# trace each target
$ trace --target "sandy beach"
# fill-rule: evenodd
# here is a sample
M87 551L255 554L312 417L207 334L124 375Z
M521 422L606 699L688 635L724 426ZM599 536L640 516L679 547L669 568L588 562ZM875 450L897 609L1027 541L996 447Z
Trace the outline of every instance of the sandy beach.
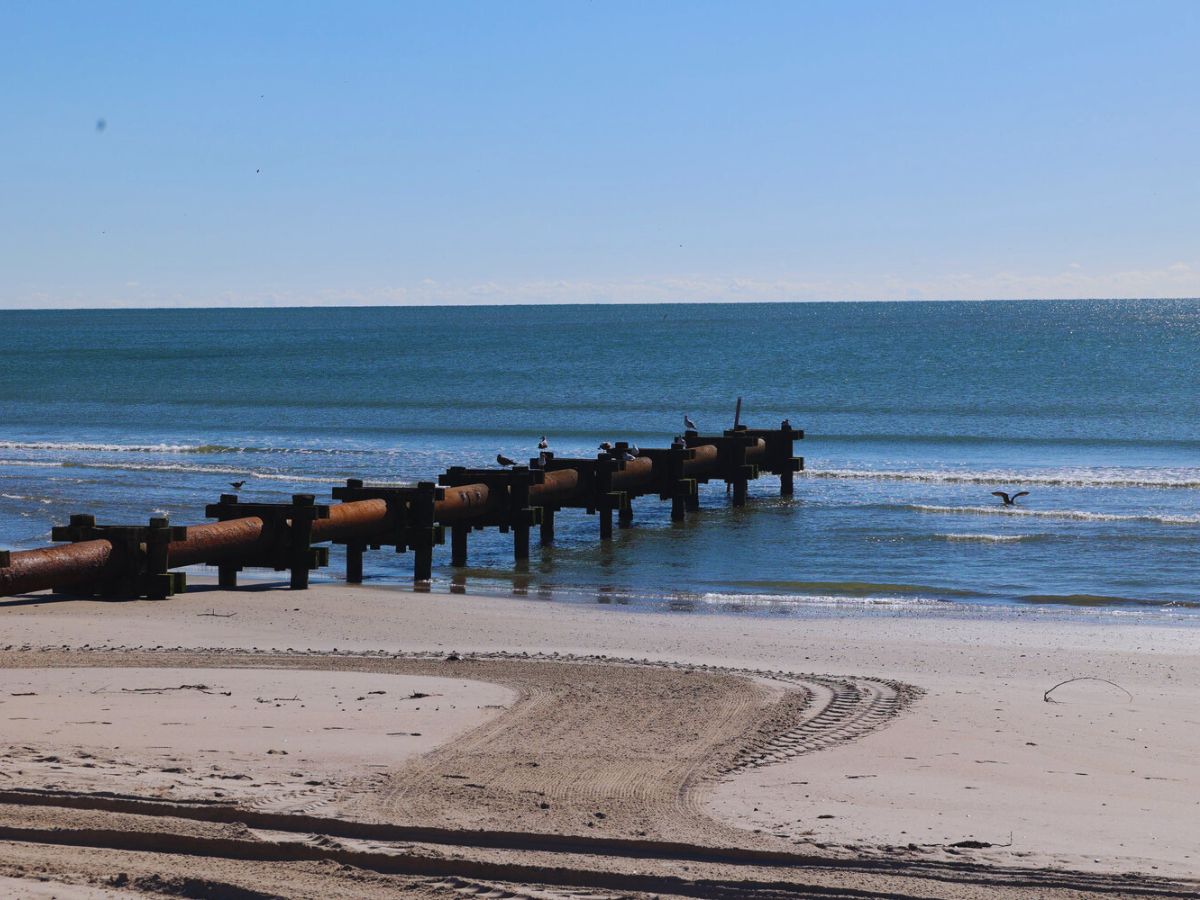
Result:
M169 601L108 603L35 597L0 601L4 622L0 810L3 892L31 896L108 896L131 892L235 896L451 896L502 889L523 896L995 896L1190 896L1200 890L1200 708L1192 688L1200 675L1196 629L1016 615L974 618L840 615L809 618L634 612L618 608L334 585L293 592L266 585L230 593L203 586Z

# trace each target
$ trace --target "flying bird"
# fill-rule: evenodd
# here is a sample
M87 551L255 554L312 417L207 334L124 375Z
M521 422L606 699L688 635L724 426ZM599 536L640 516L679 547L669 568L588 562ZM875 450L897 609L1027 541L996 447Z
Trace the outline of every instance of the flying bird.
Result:
M696 431L697 427L695 423L691 420L689 416L685 413L683 417L685 429L691 431Z
M515 466L515 461L506 457L499 453L496 456L496 462L503 467Z
M245 480L239 480L241 481L230 482L231 487L236 491L240 491L246 482Z
M537 446L539 450L544 450L548 449L549 445L546 436L542 435L540 440Z
M1029 491L1021 491L1011 495L1002 491L993 491L991 495L1001 497L1004 506L1014 506L1016 500L1020 497L1028 495Z

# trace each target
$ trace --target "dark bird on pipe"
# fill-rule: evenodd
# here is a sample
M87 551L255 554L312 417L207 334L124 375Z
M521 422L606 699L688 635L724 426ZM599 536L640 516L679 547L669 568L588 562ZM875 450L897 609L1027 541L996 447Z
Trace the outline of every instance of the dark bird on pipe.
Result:
M246 482L244 479L240 481L230 482L231 487L236 491L240 491Z
M1028 495L1029 491L1021 491L1011 495L1002 491L993 491L991 495L1001 497L1004 506L1014 506L1016 500L1020 497Z
M790 430L791 428L789 418L784 418L781 423L781 430Z
M546 436L542 435L540 440L537 446L539 450L544 450L548 449L549 445Z
M697 427L687 414L684 414L683 419L686 430L691 431L696 431Z
M515 461L506 457L498 452L496 458L496 462L503 467L510 467L515 465Z

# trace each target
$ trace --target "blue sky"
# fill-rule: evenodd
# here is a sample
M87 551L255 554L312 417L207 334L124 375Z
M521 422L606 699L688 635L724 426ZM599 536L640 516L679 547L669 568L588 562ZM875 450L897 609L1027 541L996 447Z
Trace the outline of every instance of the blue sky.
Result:
M369 304L534 302L1200 296L1200 2L1108 2L472 3L12 3L0 8L0 307Z

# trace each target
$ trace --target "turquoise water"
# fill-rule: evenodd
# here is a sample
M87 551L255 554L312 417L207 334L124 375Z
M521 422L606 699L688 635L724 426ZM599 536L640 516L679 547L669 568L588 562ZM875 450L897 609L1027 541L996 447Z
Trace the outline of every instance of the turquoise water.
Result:
M666 446L688 412L704 431L729 427L738 395L750 425L774 426L785 416L809 435L797 448L809 466L792 500L781 500L772 477L752 484L750 508L729 509L721 484L708 487L703 515L672 526L666 506L649 497L637 503L636 526L602 547L594 518L570 510L559 515L557 547L535 552L526 572L513 572L510 538L489 533L473 538L470 569L454 578L445 547L436 554L435 586L584 600L703 609L789 610L846 604L916 610L936 604L1190 611L1200 600L1200 302L1124 301L139 311L0 313L0 547L38 547L74 511L122 524L165 513L178 523L203 521L203 505L244 477L246 498L277 500L299 490L321 494L348 476L380 481L432 478L451 464L489 465L497 452L527 458L544 432L558 455L591 455L602 439ZM371 580L405 582L411 560L381 552L367 556ZM993 489L1031 491L1014 510L998 505Z

